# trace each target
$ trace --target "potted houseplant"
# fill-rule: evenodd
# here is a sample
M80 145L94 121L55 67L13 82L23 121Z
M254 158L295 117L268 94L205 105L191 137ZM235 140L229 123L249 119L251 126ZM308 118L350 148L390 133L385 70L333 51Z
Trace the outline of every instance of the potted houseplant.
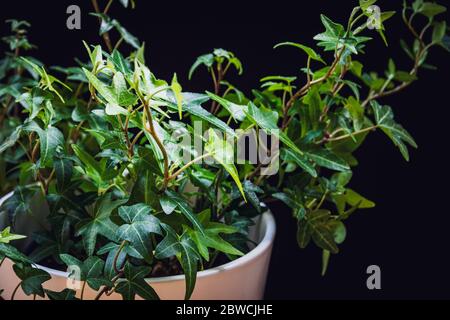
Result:
M398 70L391 58L385 74L363 72L363 66L355 57L370 39L364 33L379 33L385 42L384 24L394 13L377 11L376 0L361 0L344 26L321 15L325 31L315 37L318 47L330 55L318 55L317 50L294 42L279 43L276 47L295 47L305 56L304 84L295 77L266 76L250 97L226 81L227 72L242 72L242 63L233 53L220 48L199 57L190 70L189 78L202 67L212 75L213 87L201 94L184 92L175 73L170 81L159 80L145 64L144 47L116 20L107 16L111 2L102 10L94 0L95 14L101 22L100 32L106 47L85 45L89 61L70 68L46 68L37 60L22 54L33 47L26 38L27 22L10 20L13 35L4 38L12 48L2 62L0 153L5 191L13 190L0 200L0 295L5 299L183 299L262 299L276 224L266 204L278 199L291 207L298 227L297 242L302 249L312 242L323 251L323 273L331 255L337 253L346 236L345 220L356 210L373 207L374 203L347 187L357 162L353 155L370 132L382 129L408 161L408 145L416 147L414 140L402 126L395 122L392 109L381 104L383 97L400 92L416 80L420 69L430 67L426 61L430 48L439 45L448 50L447 24L438 20L438 15L446 11L442 5L418 0L404 6L402 16L414 39L413 45L402 45L413 63L409 71ZM128 43L133 51L127 57L119 51L121 43ZM419 30L415 23L418 17L426 17L426 25ZM114 30L120 35L117 44L113 44L110 34Z

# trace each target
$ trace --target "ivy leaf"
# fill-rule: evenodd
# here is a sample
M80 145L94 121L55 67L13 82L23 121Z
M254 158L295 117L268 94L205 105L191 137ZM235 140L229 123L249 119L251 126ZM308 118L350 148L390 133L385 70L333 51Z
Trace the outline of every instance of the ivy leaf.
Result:
M314 167L314 165L309 158L304 155L297 153L296 153L286 148L282 150L282 156L285 161L291 161L295 162L298 166L307 172L313 177L317 177L317 172Z
M236 133L224 122L201 107L200 103L207 101L208 96L204 95L195 95L194 94L195 99L190 99L190 95L194 95L188 93L183 93L183 110L211 124L222 131L233 137L236 137ZM178 106L176 101L165 100L167 107L178 112Z
M33 62L23 57L20 57L20 59L33 68L36 73L40 76L40 87L44 89L44 90L48 90L56 94L63 103L65 103L64 99L63 98L59 92L54 86L55 82L61 85L67 89L71 91L71 88L64 83L53 76L48 74L44 67L39 66Z
M18 240L26 238L26 236L18 235L10 233L10 227L6 227L3 231L0 232L0 243L9 244L11 241Z
M185 234L182 237L180 241L181 257L179 259L185 275L186 281L186 285L185 300L188 300L191 296L195 286L197 276L198 262L201 259L196 249L195 243Z
M170 198L166 196L162 196L159 200L161 206L164 213L168 215L172 213L176 208L178 206L176 202L171 200Z
M151 263L152 255L151 234L161 234L160 223L156 217L150 214L152 210L150 207L144 204L137 204L132 206L124 207L119 207L119 216L127 223L119 227L116 234L119 239L129 241L136 250L147 262Z
M343 26L339 24L334 22L323 14L321 16L322 23L326 30L322 33L315 36L314 40L320 41L318 45L326 48L326 50L335 50L337 46L340 42L343 36L344 36L345 30Z
M190 69L188 78L189 78L190 81L194 73L199 66L204 65L208 68L211 68L214 63L214 55L212 54L204 54L206 55L199 56L194 63Z
M132 74L132 70L128 62L118 50L114 50L109 59L113 64L116 70L120 72L127 78L131 76Z
M125 203L127 199L113 201L110 194L100 200L98 207L94 208L94 212L90 214L90 217L83 220L76 225L76 236L82 236L85 249L88 256L92 256L95 250L95 246L97 241L97 236L101 235L112 241L116 241L116 233L118 226L111 221L110 217L112 213L116 208Z
M47 281L51 279L51 276L46 272L42 270L25 265L21 266L20 264L13 265L13 269L16 274L21 280L21 285L20 283L22 289L26 295L37 295L45 298L45 293L42 284Z
M57 156L54 161L54 166L56 174L57 188L60 193L63 193L70 185L71 180L73 173L73 162L69 159L61 155L57 155Z
M103 277L103 271L105 263L103 260L98 257L92 256L86 259L83 264L82 268L82 272L84 276L83 280L87 282L90 287L95 290L99 290L101 286L106 286L110 287L113 285L110 281Z
M119 32L124 41L134 48L139 50L141 46L138 39L133 35L119 23L116 19L112 19L105 14L101 13L91 13L91 15L96 16L100 18L102 22L100 27L99 34L102 35L107 32L114 28Z
M169 226L165 224L162 224L162 228L163 228L166 234L162 241L159 243L155 249L155 258L159 260L175 256L181 251L181 245L179 242L178 236L174 230Z
M191 222L195 229L201 232L202 233L204 233L203 227L187 201L172 190L166 190L167 201L168 201L172 202L172 206L176 204L176 205L184 216Z
M76 298L76 293L74 290L68 289L67 288L60 292L57 292L49 290L45 290L45 292L47 296L50 300L59 300L63 301L68 300L78 300L80 299Z
M6 257L15 262L23 263L28 264L32 264L33 262L26 256L11 245L3 243L0 242L0 255L6 256Z
M446 21L442 21L440 22L436 22L434 26L433 33L432 37L433 43L441 43L445 36L446 35L447 25Z
M136 103L137 99L135 95L128 91L125 80L124 75L120 72L116 73L113 78L113 86L108 86L101 81L93 74L89 71L83 68L83 72L84 71L90 83L101 95L106 101L106 114L111 115L128 114L128 111L121 106L127 107L132 106Z
M444 13L448 10L445 6L436 3L430 2L424 2L418 4L415 9L417 13L419 13L431 19L437 15Z
M35 188L19 186L14 189L14 194L3 203L2 207L7 213L10 221L13 227L15 224L16 216L25 215L32 215L31 205L32 201L31 201L37 192Z
M145 281L145 277L150 273L151 269L150 267L135 267L128 262L125 263L124 269L124 273L125 279L121 280L116 286L115 291L120 294L121 294L124 300L135 300L136 294L146 300L160 300L157 294L151 286Z
M63 148L65 143L64 136L58 128L50 126L45 129L43 129L34 121L27 124L23 129L26 131L30 131L35 132L38 134L40 142L40 167L53 167L53 159L58 149Z
M174 74L171 84L171 88L175 96L175 97L177 104L180 121L182 119L183 103L182 88L180 84L178 83L177 76L178 75Z
M406 143L415 148L417 148L417 144L409 133L399 124L394 121L394 115L391 108L388 106L382 106L375 101L371 101L371 105L373 109L377 126L381 128L384 133L388 136L399 149L406 161L409 161L409 153L406 145L404 144Z
M207 91L208 96L213 100L220 104L222 106L227 110L232 118L237 122L237 121L241 121L241 122L245 119L246 115L245 116L245 111L247 111L247 106L245 105L239 105L220 97L212 93Z
M304 156L304 154L286 134L278 128L277 123L278 119L278 115L276 111L266 110L258 108L254 104L250 102L248 106L248 110L246 114L250 120L264 130L268 134L272 134L274 135L295 153L299 154L299 156Z
M23 127L21 126L17 126L13 132L5 139L3 141L0 145L0 155L8 149L12 147L16 144L20 137Z
M198 263L200 256L196 249L196 245L186 233L180 239L174 230L169 225L163 225L163 229L165 230L166 234L163 240L158 245L155 250L155 257L158 259L168 258L176 255L183 269L186 280L186 287L185 300L189 299L193 291L195 286Z
M368 8L373 5L378 1L376 0L359 0L359 4L361 8L363 11L367 11Z
M234 164L234 149L232 145L227 141L219 137L213 129L208 130L209 140L205 147L205 151L208 153L211 153L211 155L230 175L235 182L245 201L246 199L244 191L242 185L240 181L238 172Z
M330 220L331 211L325 210L316 210L314 211L309 211L305 218L299 220L298 225L297 240L300 248L305 248L312 239L317 246L323 249L335 254L339 251L334 239L332 231L328 224Z
M325 61L321 58L322 57L318 54L311 48L301 44L292 42L282 42L284 43L280 43L274 46L274 49L284 46L292 46L298 48L302 50L313 60L318 61L325 64Z
M61 254L60 258L68 267L75 266L79 268L81 273L80 276L80 281L86 281L91 288L95 290L99 290L103 286L112 286L111 282L103 276L103 272L105 264L103 260L98 257L94 256L89 257L83 262L77 259L70 255L66 254Z
M310 158L318 165L332 170L341 171L346 171L350 169L350 166L342 159L331 151L325 148L320 148L308 150L306 154Z

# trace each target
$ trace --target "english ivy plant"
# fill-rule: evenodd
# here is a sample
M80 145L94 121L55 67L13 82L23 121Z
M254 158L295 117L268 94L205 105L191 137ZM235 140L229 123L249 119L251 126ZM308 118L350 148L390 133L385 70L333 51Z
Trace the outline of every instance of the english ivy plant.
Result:
M229 72L243 73L242 63L234 54L221 48L200 56L189 71L189 79L204 69L212 76L213 86L202 93L184 92L176 74L168 81L157 78L146 65L143 45L108 13L112 1L103 9L93 0L95 15L100 21L100 34L106 46L84 44L87 54L76 66L47 68L41 62L23 54L33 48L26 36L27 21L9 21L13 35L2 38L11 49L0 62L0 182L4 192L13 189L13 195L0 207L10 226L0 233L0 262L7 258L15 263L14 270L21 281L15 291L21 288L24 293L59 300L83 299L86 285L98 292L97 299L114 292L126 299L158 299L157 294L145 280L150 277L184 274L186 278L186 299L190 298L195 286L197 272L216 265L219 256L232 261L251 250L248 234L254 218L265 211L270 201L279 200L291 208L298 227L297 243L302 249L313 243L323 251L323 273L327 267L330 255L339 253L339 246L346 238L345 222L356 210L375 207L374 203L348 187L357 160L353 155L372 131L381 130L399 150L405 159L409 161L409 147L417 148L412 135L394 119L393 109L383 103L383 98L401 91L416 81L421 68L435 68L428 63L429 50L438 45L450 51L448 26L438 18L447 8L435 3L416 0L411 4L405 2L402 17L413 38L412 42L402 41L402 45L412 64L411 70L400 70L392 59L387 59L385 73L367 72L359 60L371 35L378 33L385 42L385 22L395 14L381 11L376 30L371 30L375 0L360 1L344 25L321 15L324 31L316 36L317 49L293 42L282 42L274 47L278 50L298 50L306 65L300 75L270 75L263 78L259 87L246 94L225 80ZM241 137L236 128L245 132L252 129L272 134L280 141L278 173L274 179L261 174L265 168L262 164L234 163L236 152L231 145ZM55 293L44 289L49 274L34 267L38 262L62 269L77 265L84 285L80 296L70 289ZM22 237L11 233L23 218L38 220L42 228L29 235L26 255L15 248L9 241L25 241ZM204 146L203 153L190 144L179 149L179 140L186 136L197 137L194 121L199 121L209 134L200 138ZM48 212L44 218L38 216L32 206L38 200ZM126 44L132 51L127 56L120 47ZM120 1L123 6L135 6L134 2ZM118 40L114 45L112 31L116 32ZM188 160L182 155L187 153L192 157Z

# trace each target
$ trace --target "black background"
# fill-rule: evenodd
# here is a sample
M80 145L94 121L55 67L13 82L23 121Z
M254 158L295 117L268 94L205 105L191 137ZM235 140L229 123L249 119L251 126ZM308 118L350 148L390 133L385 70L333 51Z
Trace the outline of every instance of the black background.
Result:
M357 156L361 165L356 168L351 187L378 204L375 209L357 212L348 222L348 238L341 248L341 253L331 258L329 270L325 277L320 277L321 251L312 246L304 250L298 249L295 239L296 226L287 208L278 203L271 206L277 221L277 233L265 298L272 299L412 299L450 298L450 283L448 186L449 90L450 55L441 49L434 49L430 59L439 67L439 71L423 71L418 82L397 96L383 100L395 109L397 121L401 123L412 133L419 145L419 150L413 151L410 163L405 162L396 148L380 133L371 134ZM294 49L272 50L274 44L284 41L294 41L313 46L312 37L323 30L318 14L323 13L338 22L345 22L356 0L336 1L325 0L305 1L215 1L158 1L138 0L136 10L124 10L117 0L110 14L121 21L126 28L147 44L147 64L158 77L168 79L176 72L185 90L200 91L211 88L206 74L197 73L192 81L187 82L187 71L197 56L220 46L234 52L243 62L245 71L242 77L231 76L230 80L248 93L251 88L258 86L258 80L265 75L298 75L300 68L304 67L304 55ZM40 48L30 53L50 65L71 65L75 56L87 58L81 39L93 44L102 42L98 35L98 20L87 13L92 10L90 1L61 0L33 1L2 1L0 20L11 18L26 19L32 23L31 41ZM391 40L388 49L376 34L367 49L367 56L357 58L365 63L366 70L383 71L390 56L394 57L399 68L410 69L410 61L400 50L399 37L409 37L398 13L387 25L387 35ZM66 28L66 7L71 4L78 4L82 10L82 30L72 32ZM366 268L371 264L380 265L382 273L382 290L369 291L366 287ZM400 10L402 1L380 1L381 10ZM0 22L0 35L7 34L7 26ZM99 0L103 8L106 1Z

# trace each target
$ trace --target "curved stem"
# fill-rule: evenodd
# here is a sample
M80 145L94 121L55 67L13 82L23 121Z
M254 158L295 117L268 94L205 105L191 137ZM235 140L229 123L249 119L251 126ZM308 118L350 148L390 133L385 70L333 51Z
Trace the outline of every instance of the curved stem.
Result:
M84 281L82 287L80 299L83 300L85 290L86 284L88 282Z
M118 274L122 272L122 270L117 267L117 262L121 252L126 244L127 242L125 239L121 244L114 258L113 263L113 267L116 273Z
M16 294L21 284L21 281L15 288L11 296L11 300L14 300Z
M324 141L326 142L332 142L344 140L356 135L370 131L371 131L377 128L379 126L372 126L367 128L366 128L352 133L336 137L337 138L329 138Z
M173 180L174 179L183 172L191 166L197 162L203 159L212 155L212 153L208 153L203 155L202 155L192 160L185 165L173 174L169 176L169 180Z
M111 52L113 51L113 47L108 32L106 32L102 34L103 39L110 53ZM101 11L99 7L98 2L97 0L91 0L93 6L96 13L101 13ZM107 13L107 10L104 11L106 12L102 12L105 14ZM99 19L101 23L101 18L99 18Z

